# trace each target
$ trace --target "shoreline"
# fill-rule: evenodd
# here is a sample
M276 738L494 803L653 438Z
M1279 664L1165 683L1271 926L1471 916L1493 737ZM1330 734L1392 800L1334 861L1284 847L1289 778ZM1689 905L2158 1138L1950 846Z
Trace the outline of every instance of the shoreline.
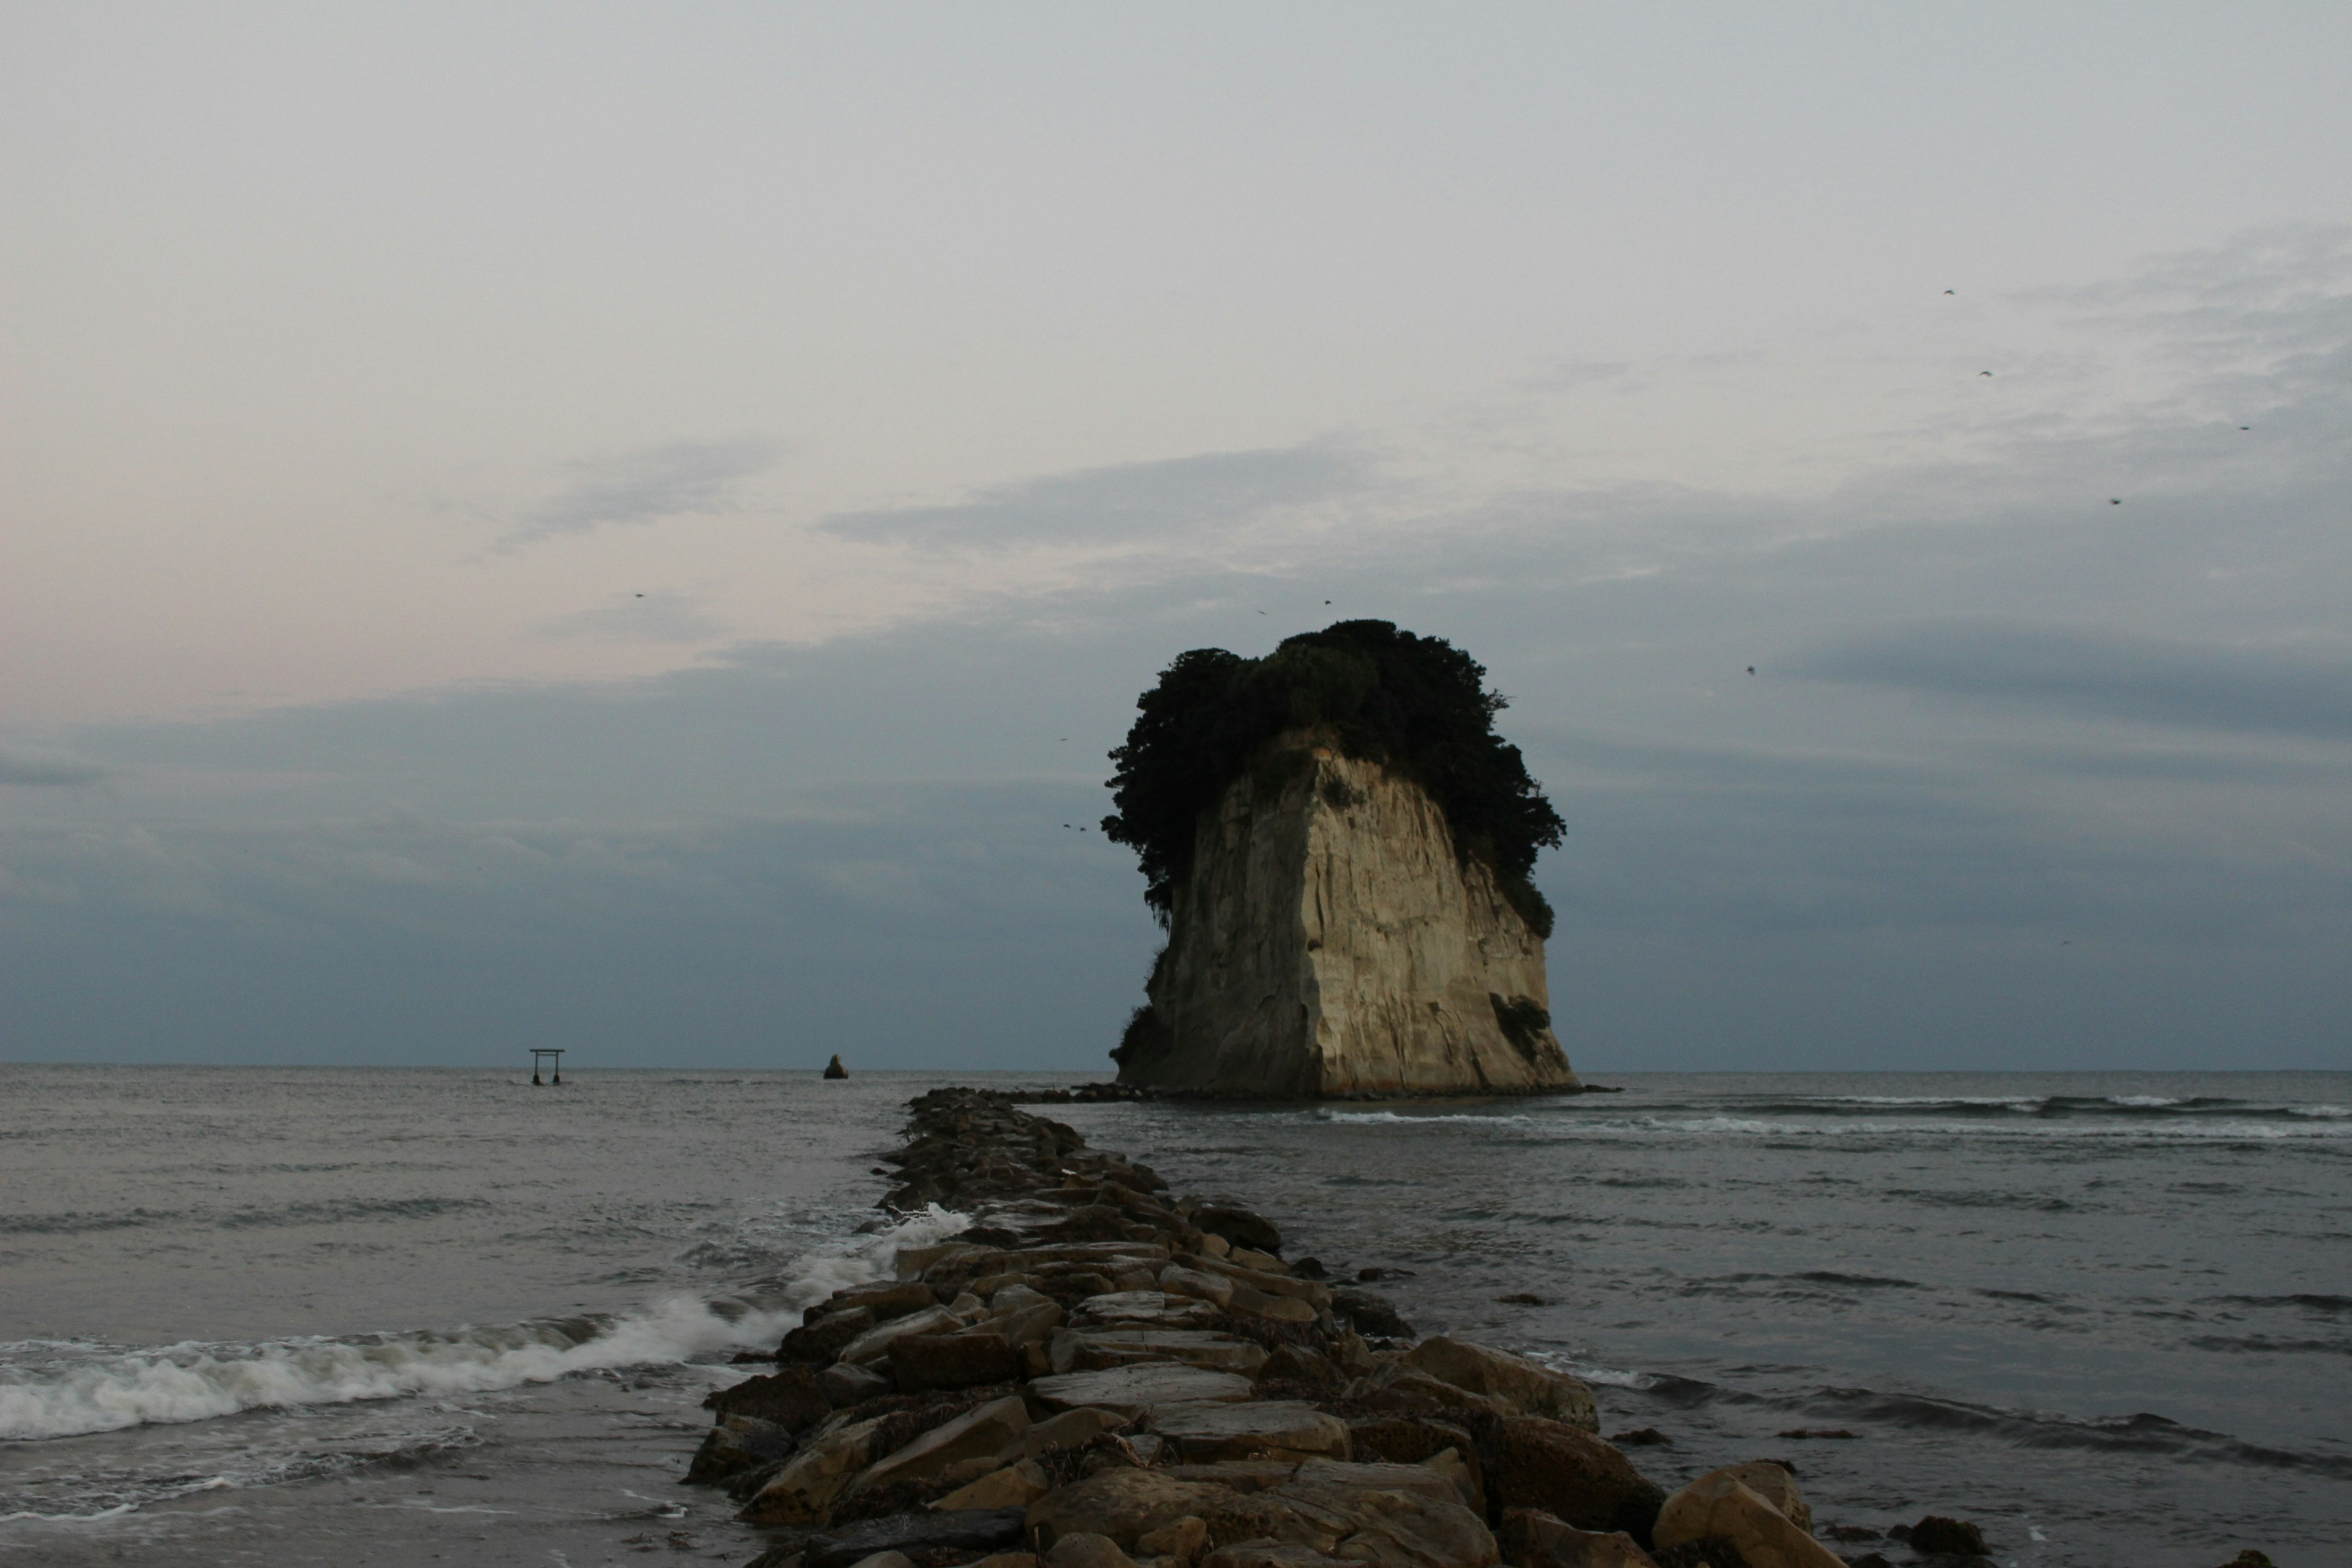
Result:
M1601 1436L1589 1387L1515 1352L1439 1336L1421 1340L1387 1299L1283 1253L1278 1226L1232 1200L1174 1194L1156 1173L1021 1106L1154 1098L1128 1085L1064 1090L936 1089L913 1100L887 1212L940 1205L971 1219L956 1237L898 1253L894 1280L846 1289L811 1310L776 1352L777 1371L712 1394L715 1425L695 1458L688 1480L725 1488L774 1540L755 1568L1299 1568L1346 1562L1481 1568L1879 1568L1885 1546L1948 1568L1990 1563L1975 1526L1931 1515L1894 1540L1846 1530L1847 1558L1816 1539L1797 1479L1782 1462L1761 1458L1725 1467L1670 1493Z

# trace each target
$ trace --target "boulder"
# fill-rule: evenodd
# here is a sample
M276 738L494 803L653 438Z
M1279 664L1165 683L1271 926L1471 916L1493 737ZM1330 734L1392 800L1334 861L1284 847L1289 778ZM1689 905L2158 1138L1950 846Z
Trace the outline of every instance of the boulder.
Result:
M1406 1491L1439 1501L1462 1502L1460 1491L1453 1478L1428 1467L1376 1461L1363 1462L1311 1458L1297 1466L1289 1480L1328 1487Z
M913 1560L901 1552L889 1551L875 1553L857 1562L852 1568L917 1568Z
M1205 1522L1194 1516L1187 1516L1141 1534L1137 1541L1138 1551L1148 1556L1174 1557L1186 1563L1193 1562L1204 1552L1208 1543L1208 1531Z
M1281 1233L1272 1222L1240 1205L1222 1201L1213 1201L1196 1206L1187 1217L1197 1229L1217 1236L1231 1245L1244 1247L1271 1254L1278 1254L1282 1245Z
M1138 1568L1137 1564L1114 1540L1100 1534L1081 1532L1062 1535L1043 1559L1045 1568Z
M1459 1411L1498 1416L1507 1414L1500 1400L1439 1380L1399 1362L1381 1367L1370 1381L1375 1388Z
M1728 1476L1754 1490L1807 1534L1813 1533L1813 1516L1808 1501L1803 1498L1793 1473L1785 1466L1766 1459L1731 1465L1708 1473L1712 1476ZM1915 1551L1981 1550L1981 1534L1973 1537L1979 1544L1975 1548L1916 1547L1915 1528ZM1960 1526L1962 1531L1974 1531L1975 1526ZM1940 1521L1948 1525L1958 1521Z
M1582 1531L1537 1510L1507 1510L1497 1539L1506 1560L1517 1568L1657 1568L1656 1561L1626 1533Z
M1379 1479L1344 1474L1358 1467L1302 1467L1296 1479L1251 1500L1281 1507L1304 1529L1273 1530L1264 1533L1302 1542L1343 1559L1391 1568L1487 1568L1500 1560L1497 1545L1483 1521L1454 1498L1450 1483L1409 1466L1403 1486L1383 1484ZM1204 1515L1216 1537L1217 1520Z
M1054 1373L1095 1370L1148 1361L1175 1362L1255 1376L1267 1361L1267 1352L1254 1341L1201 1330L1102 1329L1059 1331L1049 1344L1049 1361Z
M1911 1528L1908 1542L1914 1552L1925 1554L1940 1553L1972 1555L1984 1555L1986 1547L1981 1529L1976 1524L1944 1516L1927 1515ZM1810 1514L1801 1522L1810 1529Z
M1333 1289L1331 1311L1349 1321L1359 1333L1381 1338L1411 1340L1414 1335L1414 1327L1399 1313L1391 1300L1376 1292L1343 1287Z
M1263 1491L1289 1481L1297 1473L1298 1460L1269 1458L1207 1463L1179 1463L1167 1467L1164 1472L1178 1479L1225 1486L1244 1494Z
M863 1331L840 1350L839 1360L871 1368L887 1358L890 1345L898 1339L921 1335L951 1333L964 1325L944 1308L933 1307L876 1324Z
M871 1460L871 1441L888 1417L877 1416L816 1436L751 1500L739 1517L749 1522L807 1527L824 1523L834 1503Z
M997 1333L1010 1345L1017 1348L1048 1342L1053 1332L1064 1323L1066 1316L1063 1308L1049 1300L1041 1299L1036 1304L1011 1312L992 1317L984 1326L984 1331Z
M1018 1352L999 1333L970 1333L908 1335L893 1340L887 1347L893 1382L901 1392L962 1388L1013 1382L1024 1376L1026 1365Z
M1142 1533L1188 1516L1199 1517L1240 1495L1224 1487L1179 1479L1157 1471L1119 1467L1050 1492L1029 1506L1025 1521L1041 1544L1049 1545L1066 1533L1091 1533L1109 1536L1125 1549L1134 1546Z
M992 1510L1024 1508L1052 1488L1044 1469L1032 1459L1025 1459L992 1471L963 1486L929 1506L938 1510Z
M1024 1452L1032 1458L1065 1448L1082 1447L1105 1432L1116 1431L1128 1425L1128 1418L1108 1410L1088 1407L1069 1410L1042 1422L1034 1423L1024 1434Z
M683 1482L689 1485L716 1485L731 1478L788 1458L796 1445L793 1432L779 1424L747 1415L722 1415L706 1436L690 1463Z
M1221 1275L1267 1294L1295 1297L1320 1309L1331 1305L1332 1290L1322 1283L1248 1266L1238 1261L1239 1253L1224 1260L1195 1255L1178 1260L1185 1267L1198 1271ZM1279 1266L1279 1260L1268 1258L1265 1261Z
M1423 1463L1437 1454L1450 1449L1467 1457L1476 1452L1467 1427L1448 1421L1404 1415L1382 1415L1349 1421L1351 1446L1359 1458L1410 1464Z
M1160 1290L1167 1295L1192 1298L1222 1309L1231 1300L1236 1282L1223 1275L1171 1263L1159 1273L1158 1283Z
M804 1365L791 1365L775 1373L753 1377L706 1396L702 1405L721 1415L754 1417L796 1434L822 1423L833 1408L815 1373Z
M1255 1376L1259 1384L1280 1383L1301 1386L1326 1395L1336 1395L1347 1380L1331 1361L1308 1348L1288 1344L1278 1344L1265 1357Z
M1269 1294L1235 1280L1225 1301L1225 1310L1232 1315L1255 1318L1276 1322L1304 1324L1315 1322L1318 1315L1316 1308L1307 1301L1288 1296Z
M1132 1419L1159 1406L1181 1403L1241 1401L1250 1398L1254 1389L1248 1380L1237 1374L1168 1363L1148 1363L1100 1371L1076 1373L1036 1378L1028 1385L1031 1395L1049 1409L1058 1411L1084 1407L1109 1409Z
M809 1536L803 1547L804 1568L850 1568L877 1552L897 1552L911 1554L941 1551L982 1552L1022 1544L1024 1517L1020 1510L999 1510L930 1511L899 1514L859 1521Z
M1591 1390L1579 1380L1521 1356L1439 1335L1423 1341L1405 1355L1403 1364L1444 1383L1494 1399L1504 1414L1550 1417L1597 1433L1597 1412Z
M879 1281L843 1289L828 1299L822 1309L828 1312L861 1309L870 1310L877 1321L891 1320L940 1303L930 1287L918 1280Z
M1010 1395L982 1405L919 1436L895 1452L880 1458L856 1478L855 1489L866 1490L906 1482L919 1482L937 1477L954 1464L1017 1452L1031 1420L1024 1399Z
M1638 1541L1649 1539L1664 1496L1663 1489L1642 1476L1618 1449L1579 1427L1540 1417L1513 1417L1498 1423L1486 1435L1485 1447L1490 1501L1496 1507L1538 1509L1581 1530L1604 1532L1622 1531Z
M1843 1560L1792 1521L1762 1495L1727 1471L1715 1471L1698 1479L1667 1499L1652 1533L1654 1549L1662 1553L1684 1544L1718 1538L1737 1551L1747 1568L1843 1568Z
M1199 1568L1346 1568L1345 1560L1330 1557L1307 1545L1262 1538L1219 1548L1200 1560Z
M1122 1325L1141 1327L1188 1328L1212 1326L1218 1321L1218 1309L1207 1300L1171 1294L1155 1289L1114 1292L1083 1299L1071 1310L1069 1321L1072 1327Z
M877 1323L877 1318L869 1308L855 1308L841 1311L815 1315L784 1335L776 1356L780 1362L822 1367L838 1360L842 1350Z
M1151 1415L1152 1430L1174 1445L1181 1458L1190 1464L1271 1458L1298 1459L1318 1456L1347 1459L1350 1454L1347 1424L1298 1401L1187 1404L1159 1406Z
M836 1363L817 1374L818 1386L835 1409L844 1409L892 1392L889 1380L866 1368L846 1363Z

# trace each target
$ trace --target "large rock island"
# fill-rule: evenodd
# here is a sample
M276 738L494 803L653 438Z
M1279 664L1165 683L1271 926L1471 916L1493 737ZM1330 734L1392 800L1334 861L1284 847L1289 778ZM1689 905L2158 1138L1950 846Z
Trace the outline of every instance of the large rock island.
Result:
M1351 622L1291 639L1262 661L1207 649L1181 656L1144 699L1114 782L1120 808L1105 831L1137 847L1170 937L1116 1056L1121 1083L1197 1095L1319 1098L1576 1091L1580 1087L1551 1027L1543 943L1551 913L1527 877L1538 847L1558 841L1560 822L1491 721L1502 700L1484 688L1484 669L1450 645L1376 622Z

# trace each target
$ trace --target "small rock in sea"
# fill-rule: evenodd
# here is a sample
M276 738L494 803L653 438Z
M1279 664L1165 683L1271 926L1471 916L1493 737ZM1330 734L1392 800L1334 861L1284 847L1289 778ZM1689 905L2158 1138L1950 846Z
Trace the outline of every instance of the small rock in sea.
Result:
M1674 1439L1654 1427L1643 1427L1622 1432L1614 1436L1611 1440L1620 1447L1672 1445Z
M1514 1292L1496 1298L1499 1303L1535 1306L1541 1306L1547 1304L1544 1298L1530 1292Z
M1832 1540L1849 1542L1885 1539L1883 1531L1866 1527L1845 1525L1832 1525L1823 1529L1820 1533Z
M1848 1568L1893 1568L1892 1562L1882 1553L1873 1552L1845 1559Z
M2272 1559L2265 1553L2257 1549L2242 1549L2229 1563L2223 1564L2221 1568L2275 1568Z
M1399 1268L1369 1267L1359 1269L1355 1277L1357 1282L1363 1283L1374 1282L1386 1279L1415 1278L1415 1271Z
M1326 1266L1318 1259L1310 1256L1299 1259L1291 1266L1290 1273L1295 1277L1313 1280L1323 1280L1329 1278Z
M838 1054L834 1054L821 1076L827 1080L845 1079L848 1075Z
M1856 1435L1849 1430L1822 1428L1817 1429L1799 1428L1780 1431L1775 1435L1782 1438L1802 1440L1856 1440Z
M1986 1549L1982 1530L1974 1523L1944 1516L1927 1515L1908 1529L1907 1541L1913 1551L1922 1554L1984 1555Z

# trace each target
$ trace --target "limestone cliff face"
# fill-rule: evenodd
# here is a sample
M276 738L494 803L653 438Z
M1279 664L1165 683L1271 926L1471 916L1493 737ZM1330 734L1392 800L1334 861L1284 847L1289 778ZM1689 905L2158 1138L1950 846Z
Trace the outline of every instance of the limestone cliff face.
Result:
M1418 785L1293 734L1202 816L1191 871L1171 902L1169 943L1148 984L1150 1005L1120 1047L1120 1082L1230 1097L1353 1097L1573 1091L1581 1088L1549 1026L1543 944L1505 899L1486 866L1459 861L1443 812Z

